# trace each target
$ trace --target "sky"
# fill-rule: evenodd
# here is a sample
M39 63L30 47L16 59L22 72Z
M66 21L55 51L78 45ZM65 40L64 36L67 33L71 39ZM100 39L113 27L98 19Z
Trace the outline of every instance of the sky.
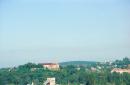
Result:
M0 0L0 67L4 67L15 66L29 62L37 63L50 62L74 61L76 60L85 61L103 61L108 60L112 61L116 59L121 59L125 57L130 57L130 0Z

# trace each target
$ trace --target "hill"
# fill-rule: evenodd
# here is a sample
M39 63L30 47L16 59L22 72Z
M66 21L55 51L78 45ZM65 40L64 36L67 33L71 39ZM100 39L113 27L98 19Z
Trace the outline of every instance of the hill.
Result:
M91 61L69 61L67 62L61 62L60 65L62 66L73 65L77 65L75 66L79 65L86 66L91 65L95 65L99 62Z

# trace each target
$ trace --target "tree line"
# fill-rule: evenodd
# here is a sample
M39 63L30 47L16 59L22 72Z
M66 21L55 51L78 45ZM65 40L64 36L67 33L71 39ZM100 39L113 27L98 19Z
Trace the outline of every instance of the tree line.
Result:
M69 85L103 85L130 85L130 74L126 73L121 74L117 73L111 73L111 68L107 69L102 69L99 71L93 71L90 69L86 67L82 66L78 66L78 67L73 65L69 65L62 67L60 67L60 70L56 71L45 69L41 66L43 65L31 63L26 63L28 64L17 66L19 67L9 68L4 68L0 69L0 85L24 85L31 84L33 81L35 85L43 85L44 81L49 77L55 77L56 79L56 83L62 85L68 85L69 82ZM125 58L121 61L118 60L114 62L113 63L114 66L117 62L117 64L123 66L127 64L130 64L130 60L127 58ZM81 69L78 69L79 68Z

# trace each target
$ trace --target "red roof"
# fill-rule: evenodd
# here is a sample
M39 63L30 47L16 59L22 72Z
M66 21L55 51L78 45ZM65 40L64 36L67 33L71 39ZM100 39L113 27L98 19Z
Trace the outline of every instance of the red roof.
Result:
M57 65L57 63L40 63L43 65Z

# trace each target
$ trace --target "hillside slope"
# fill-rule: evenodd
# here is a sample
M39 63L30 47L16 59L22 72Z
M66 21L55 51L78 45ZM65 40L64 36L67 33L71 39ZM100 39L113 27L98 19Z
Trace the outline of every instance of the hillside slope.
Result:
M85 66L90 65L94 65L99 62L91 61L69 61L67 62L61 62L60 64L61 66L74 65L80 65Z

